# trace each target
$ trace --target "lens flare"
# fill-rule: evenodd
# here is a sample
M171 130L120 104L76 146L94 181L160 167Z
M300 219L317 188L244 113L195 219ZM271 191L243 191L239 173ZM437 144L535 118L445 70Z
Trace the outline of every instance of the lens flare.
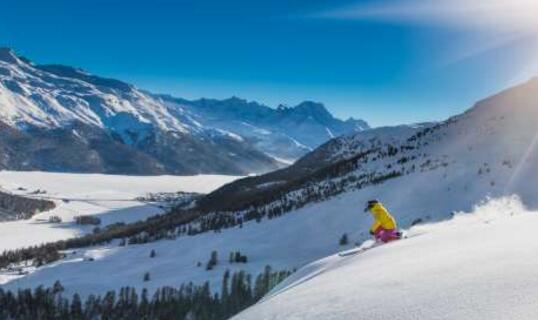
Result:
M415 23L422 24L443 25L455 28L478 29L489 32L503 32L538 33L538 0L482 0L478 1L458 0L406 0L396 1L379 1L372 4L358 4L321 13L317 17L349 19L370 19L404 23Z

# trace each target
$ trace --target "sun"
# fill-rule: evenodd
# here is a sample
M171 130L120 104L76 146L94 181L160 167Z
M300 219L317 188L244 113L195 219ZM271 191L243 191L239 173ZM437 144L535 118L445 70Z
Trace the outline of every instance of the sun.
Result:
M538 33L538 0L488 0L484 1L480 1L481 5L487 10L483 13L488 13L488 15L482 16L482 20L487 19L492 26L495 25L508 31L527 33Z
M538 0L381 0L370 3L360 3L328 11L318 15L320 17L342 19L368 19L407 23L413 23L431 25L440 25L471 30L478 29L485 31L508 33L538 33Z

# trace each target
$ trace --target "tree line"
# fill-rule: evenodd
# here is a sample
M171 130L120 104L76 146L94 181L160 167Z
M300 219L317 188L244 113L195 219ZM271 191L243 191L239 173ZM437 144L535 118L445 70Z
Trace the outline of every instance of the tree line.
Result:
M31 217L37 213L54 209L56 205L53 201L38 199L30 198L0 191L0 213L2 210L5 214L0 219L0 220L7 219L27 219Z
M124 287L117 291L110 291L103 295L90 295L84 299L76 293L70 298L65 298L65 291L61 283L57 282L50 288L38 287L34 290L29 289L19 290L15 292L0 289L0 320L18 319L23 320L47 320L142 319L146 320L161 319L208 320L222 320L227 319L255 303L292 273L288 271L273 271L271 267L267 266L264 271L253 280L250 274L241 271L231 274L228 270L223 275L220 293L212 293L208 281L202 285L195 285L191 283L182 285L178 288L164 287L157 289L151 296L146 288L139 291L131 287Z

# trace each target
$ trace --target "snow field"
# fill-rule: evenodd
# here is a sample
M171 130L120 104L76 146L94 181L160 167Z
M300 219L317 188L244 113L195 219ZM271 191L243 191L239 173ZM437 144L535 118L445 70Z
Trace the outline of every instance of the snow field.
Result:
M31 219L0 223L0 251L24 247L74 237L92 231L93 226L81 226L73 223L73 218L78 215L94 215L100 218L103 226L118 222L128 223L143 219L163 212L158 206L133 200L139 196L143 196L150 192L175 192L180 191L206 193L236 179L238 177L213 175L184 177L176 176L149 176L145 177L131 176L122 176L95 174L71 174L57 173L0 171L0 188L18 194L39 197L52 198L57 205L56 209L35 215ZM62 220L62 224L50 224L47 219L53 215L59 216ZM37 189L46 191L46 194L34 195L28 195Z
M538 225L538 214L524 209L517 197L496 199L475 208L472 215L460 213L452 220L413 228L409 231L411 238L381 246L357 255L344 258L334 255L315 262L300 270L284 282L258 304L238 315L234 319L447 319L535 319L538 303L535 298L538 293L538 259L535 254L538 249L538 234L534 231Z

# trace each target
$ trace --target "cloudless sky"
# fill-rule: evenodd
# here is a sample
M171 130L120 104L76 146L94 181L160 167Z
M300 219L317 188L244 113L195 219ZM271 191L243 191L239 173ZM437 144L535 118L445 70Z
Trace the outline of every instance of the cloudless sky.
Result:
M455 15L437 16L452 8L425 10L411 0L346 1L342 0L191 0L0 0L0 46L8 46L37 63L60 63L79 67L96 74L121 79L154 92L167 93L186 98L225 98L233 95L275 106L281 103L291 105L307 100L322 101L336 116L362 118L377 126L442 119L466 109L479 99L538 73L536 38L527 26L518 25L515 29L512 21L493 31L489 24L478 25L456 21L469 17Z

